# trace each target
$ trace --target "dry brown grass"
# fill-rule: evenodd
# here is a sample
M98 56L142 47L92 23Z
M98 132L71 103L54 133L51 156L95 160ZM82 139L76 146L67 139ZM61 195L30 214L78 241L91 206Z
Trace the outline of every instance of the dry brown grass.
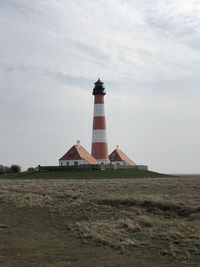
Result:
M134 253L148 258L152 254L162 257L172 258L177 261L196 262L200 261L200 179L196 177L189 178L176 178L120 180L121 179L111 180L45 180L0 180L0 197L1 201L14 203L19 207L34 207L47 208L52 212L58 211L63 216L71 216L71 223L67 222L69 228L72 234L78 238L84 243L92 242L97 245L108 246L116 250L127 253Z

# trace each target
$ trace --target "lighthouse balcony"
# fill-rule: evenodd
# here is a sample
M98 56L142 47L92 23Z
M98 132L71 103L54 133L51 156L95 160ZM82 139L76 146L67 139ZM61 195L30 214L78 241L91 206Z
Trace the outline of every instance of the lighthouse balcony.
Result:
M106 93L105 89L99 88L101 89L95 88L93 90L93 95L106 95Z

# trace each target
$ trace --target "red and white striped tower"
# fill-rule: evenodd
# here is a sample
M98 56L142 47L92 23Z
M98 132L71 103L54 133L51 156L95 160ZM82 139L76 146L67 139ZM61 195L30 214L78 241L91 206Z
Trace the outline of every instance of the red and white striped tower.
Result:
M99 78L95 83L94 90L93 88L94 102L94 108L93 125L92 146L92 151L91 153L94 158L102 164L108 164L110 163L108 155L108 149L106 135L106 123L104 107L104 95L106 94L105 89L103 85L104 84Z

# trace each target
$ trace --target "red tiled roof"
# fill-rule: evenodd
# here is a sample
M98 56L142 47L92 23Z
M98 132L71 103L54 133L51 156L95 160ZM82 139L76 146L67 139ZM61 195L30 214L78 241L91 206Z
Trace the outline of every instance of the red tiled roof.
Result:
M109 158L111 162L118 161L122 161L128 164L129 165L136 165L136 163L130 159L127 155L120 150L119 149L115 149L109 156Z
M86 161L90 164L99 164L99 162L89 154L89 153L83 146L79 145L74 145L68 150L64 156L59 159L60 160L80 160L82 159Z

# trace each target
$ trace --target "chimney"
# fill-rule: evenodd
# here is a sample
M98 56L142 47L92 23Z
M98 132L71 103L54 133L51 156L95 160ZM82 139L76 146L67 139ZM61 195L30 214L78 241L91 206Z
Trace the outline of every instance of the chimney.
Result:
M77 140L77 146L79 149L80 145L80 140Z

